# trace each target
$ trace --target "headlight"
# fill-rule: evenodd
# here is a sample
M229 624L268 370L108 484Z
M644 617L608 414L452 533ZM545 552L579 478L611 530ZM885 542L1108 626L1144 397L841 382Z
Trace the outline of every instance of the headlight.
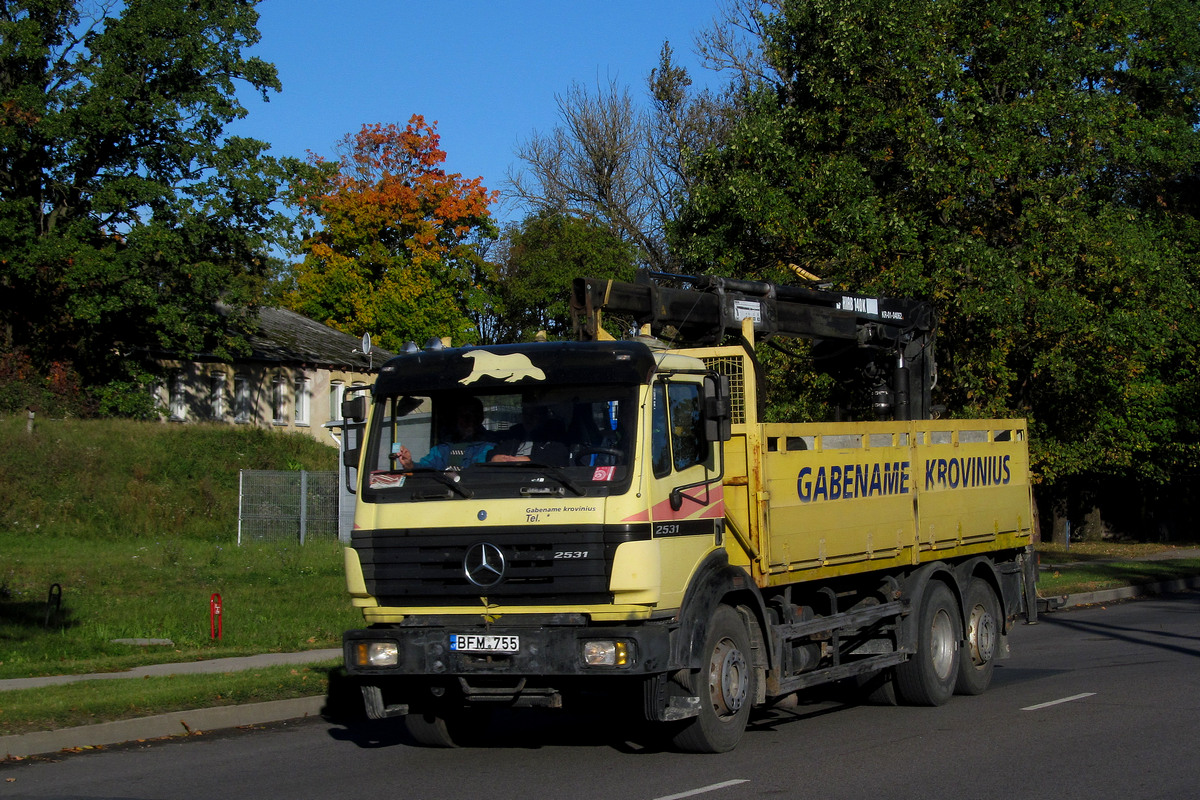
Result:
M361 642L356 645L356 664L360 666L381 667L394 666L398 664L398 645L393 642Z
M583 661L589 666L599 666L618 667L628 665L628 647L626 642L622 641L588 641L583 644Z

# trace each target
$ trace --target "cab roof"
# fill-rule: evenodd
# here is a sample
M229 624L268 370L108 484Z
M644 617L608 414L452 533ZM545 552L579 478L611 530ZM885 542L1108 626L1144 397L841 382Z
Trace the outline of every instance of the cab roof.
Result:
M656 356L644 343L628 341L528 343L503 345L421 350L399 355L387 361L380 371L375 388L376 393L389 396L451 390L465 387L484 388L531 388L541 384L638 384L648 382L656 370Z

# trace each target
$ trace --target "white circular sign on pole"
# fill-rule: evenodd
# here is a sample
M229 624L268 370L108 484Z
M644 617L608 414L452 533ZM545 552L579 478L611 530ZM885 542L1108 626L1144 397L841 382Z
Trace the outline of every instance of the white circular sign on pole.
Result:
M364 333L361 342L362 352L365 354L370 354L371 350L371 338L369 333Z

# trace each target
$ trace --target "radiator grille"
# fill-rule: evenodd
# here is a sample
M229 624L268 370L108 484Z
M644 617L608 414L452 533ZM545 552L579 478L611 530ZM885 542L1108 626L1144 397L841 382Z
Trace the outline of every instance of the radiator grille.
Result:
M554 528L407 530L354 531L351 543L359 555L368 591L384 605L477 605L484 595L492 602L521 603L592 603L612 601L608 588L615 548L622 542L649 538L649 526L561 527ZM483 588L469 581L463 564L472 546L485 542L496 546L504 556L504 576L497 584Z

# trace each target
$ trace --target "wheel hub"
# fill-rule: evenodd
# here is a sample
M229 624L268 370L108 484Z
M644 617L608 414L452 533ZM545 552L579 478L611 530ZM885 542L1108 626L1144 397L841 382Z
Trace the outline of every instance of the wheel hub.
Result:
M968 641L973 662L978 665L987 663L994 657L997 637L996 622L992 615L982 606L976 606L972 611L968 635Z
M749 681L748 666L740 650L729 640L722 640L715 649L710 667L710 692L714 706L719 716L734 715L741 709L746 701Z
M932 621L930 641L931 657L931 663L936 673L940 679L945 680L949 677L954 664L954 656L956 644L954 640L954 625L948 613L940 609Z

